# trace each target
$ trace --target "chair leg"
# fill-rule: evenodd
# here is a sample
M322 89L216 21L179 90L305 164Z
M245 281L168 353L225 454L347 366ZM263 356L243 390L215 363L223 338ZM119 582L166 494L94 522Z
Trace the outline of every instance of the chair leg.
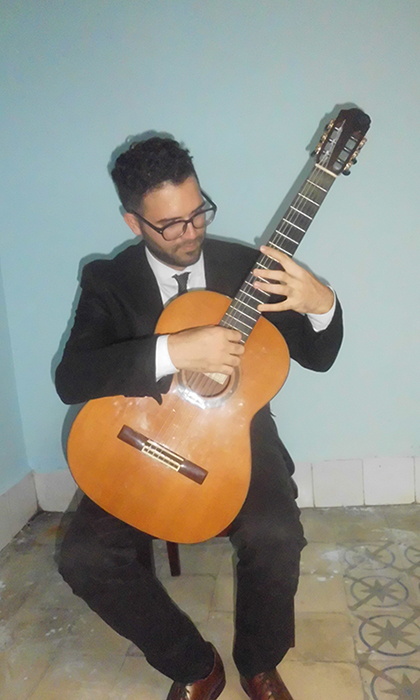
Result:
M170 542L166 542L168 556L171 575L174 576L179 576L181 573L179 553L179 547L177 543Z

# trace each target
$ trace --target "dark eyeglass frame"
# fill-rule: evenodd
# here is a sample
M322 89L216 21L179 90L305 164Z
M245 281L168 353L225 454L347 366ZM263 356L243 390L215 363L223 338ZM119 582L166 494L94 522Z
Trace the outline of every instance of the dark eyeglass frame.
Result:
M205 201L202 210L197 211L193 216L188 219L178 219L171 222L162 227L158 227L150 222L139 214L139 213L133 210L129 210L127 211L135 216L141 221L145 223L162 236L166 240L176 240L184 235L189 224L192 223L195 228L202 228L194 226L193 221L195 217L210 211L214 212L213 220L208 223L212 223L217 212L217 206L204 191L200 190L200 193L210 206L207 208L203 208L207 205ZM164 233L165 229L182 222L183 226L182 233L174 238L166 239Z

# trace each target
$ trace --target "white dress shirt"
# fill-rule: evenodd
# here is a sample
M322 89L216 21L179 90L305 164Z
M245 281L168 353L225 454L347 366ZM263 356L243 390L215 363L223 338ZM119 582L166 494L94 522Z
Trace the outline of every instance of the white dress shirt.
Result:
M146 248L145 250L147 259L156 278L160 292L163 305L178 295L178 285L177 280L172 276L178 272L159 260ZM170 357L168 349L168 335L163 335L158 338L156 346L156 381L169 374L175 373L177 369L173 364ZM183 269L183 272L190 272L187 282L187 290L196 289L205 289L206 285L203 254L201 253L199 260L194 264ZM336 298L334 292L334 300L332 308L327 312L323 314L306 314L314 330L319 332L327 328L331 321L335 311L336 303Z

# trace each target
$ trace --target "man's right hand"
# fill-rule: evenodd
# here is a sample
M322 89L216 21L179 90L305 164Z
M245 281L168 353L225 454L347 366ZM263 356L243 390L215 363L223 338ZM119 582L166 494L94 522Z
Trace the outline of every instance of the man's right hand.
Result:
M244 351L244 347L241 343L241 332L219 326L206 326L181 331L177 333L168 335L168 349L171 360L178 371L182 369L201 372L219 372L229 376L240 363L240 358Z

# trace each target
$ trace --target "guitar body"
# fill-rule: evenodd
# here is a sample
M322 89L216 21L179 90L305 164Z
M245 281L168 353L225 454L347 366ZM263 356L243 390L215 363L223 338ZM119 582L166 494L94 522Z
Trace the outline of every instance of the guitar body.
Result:
M248 339L239 371L224 385L205 375L194 373L193 381L185 372L177 372L161 406L151 397L110 397L89 401L78 415L73 425L68 442L68 462L73 475L80 488L95 502L109 513L137 528L161 539L183 543L204 541L216 535L230 524L239 511L247 495L251 470L250 425L253 415L274 396L284 383L289 370L289 355L286 343L275 327L264 318L259 318ZM232 301L228 297L209 291L192 291L175 299L163 312L156 328L156 334L172 333L189 328L218 324ZM207 474L201 483L164 462L145 452L122 439L119 432L125 427L149 440L170 456L174 453Z

